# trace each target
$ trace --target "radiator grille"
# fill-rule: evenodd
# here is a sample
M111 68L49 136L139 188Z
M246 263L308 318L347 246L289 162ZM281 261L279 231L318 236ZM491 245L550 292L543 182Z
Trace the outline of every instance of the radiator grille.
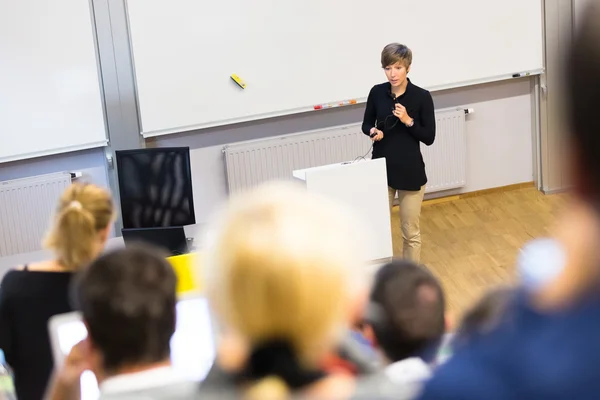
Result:
M266 181L291 179L294 170L353 160L363 156L370 158L371 140L361 132L361 124L352 124L333 128L257 140L241 142L225 146L224 150L226 171L229 193L234 193L251 188ZM465 112L457 109L436 111L437 130L435 143L431 146L421 146L428 177L427 192L434 192L466 186L466 151Z
M71 183L71 176L69 172L64 172L8 181L0 182L0 256L6 256L40 250L41 242L48 227L55 206L62 193Z

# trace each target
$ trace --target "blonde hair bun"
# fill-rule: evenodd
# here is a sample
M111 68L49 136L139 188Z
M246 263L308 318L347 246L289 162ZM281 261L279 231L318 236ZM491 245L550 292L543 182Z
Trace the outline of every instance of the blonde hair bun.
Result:
M54 251L60 263L67 269L75 270L89 263L96 255L98 247L97 241L99 232L107 228L114 218L114 207L111 194L105 189L92 184L83 183L74 183L65 190L59 200L54 219L49 231L44 241L44 246Z

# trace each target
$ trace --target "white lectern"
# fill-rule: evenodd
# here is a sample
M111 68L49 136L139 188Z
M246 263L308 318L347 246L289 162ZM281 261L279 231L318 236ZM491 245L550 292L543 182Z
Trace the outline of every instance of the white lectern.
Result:
M334 164L293 171L293 176L306 184L307 190L326 195L338 201L345 203L355 210L368 230L365 234L371 237L365 237L365 242L368 243L367 254L368 259L374 261L393 257L393 253L385 158L371 160L364 160L338 164Z

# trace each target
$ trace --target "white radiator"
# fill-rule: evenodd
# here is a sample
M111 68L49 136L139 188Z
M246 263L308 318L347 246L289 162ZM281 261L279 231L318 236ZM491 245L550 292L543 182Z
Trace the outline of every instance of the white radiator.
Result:
M465 121L465 111L462 109L452 109L450 110L440 110L436 112L436 138L434 142L431 146L426 146L421 143L421 151L424 159L428 181L426 188L427 193L435 192L458 188L466 185L467 164L467 141Z
M224 147L226 175L230 194L253 187L263 182L276 179L291 180L294 170L353 160L360 157L370 158L371 140L361 132L361 124L352 124L332 128L270 138L235 143ZM421 146L428 176L427 193L462 187L466 184L466 149L465 114L464 109L436 110L436 140L432 146Z
M0 256L5 256L40 250L43 238L47 230L59 198L63 192L71 183L71 174L67 172L63 172L27 178L0 182Z

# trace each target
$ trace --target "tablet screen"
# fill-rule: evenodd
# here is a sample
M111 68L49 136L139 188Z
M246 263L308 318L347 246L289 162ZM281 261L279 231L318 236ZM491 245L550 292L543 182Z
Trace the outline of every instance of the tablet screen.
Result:
M209 372L215 357L215 346L214 333L208 303L205 298L196 297L177 301L177 321L176 330L171 340L171 359L175 370L182 376L195 381L202 381ZM60 324L56 328L56 337L63 357L67 356L72 347L87 336L87 332L82 320L70 320ZM81 400L94 400L99 398L99 392L97 382L92 372L86 370L81 379Z

